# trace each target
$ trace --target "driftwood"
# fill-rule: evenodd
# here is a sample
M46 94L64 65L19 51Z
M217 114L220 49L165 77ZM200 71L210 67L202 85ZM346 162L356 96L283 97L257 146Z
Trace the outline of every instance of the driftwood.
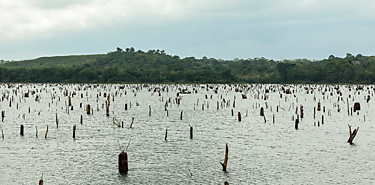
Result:
M225 156L224 163L220 163L222 162L219 163L222 165L223 169L223 171L226 171L227 164L228 158L228 152L229 148L228 150L228 144L226 144L226 151Z
M359 129L359 127L356 128L358 129L354 129L353 133L351 130L351 125L347 125L349 126L349 132L350 136L347 142L351 144L354 144L352 142L357 133Z

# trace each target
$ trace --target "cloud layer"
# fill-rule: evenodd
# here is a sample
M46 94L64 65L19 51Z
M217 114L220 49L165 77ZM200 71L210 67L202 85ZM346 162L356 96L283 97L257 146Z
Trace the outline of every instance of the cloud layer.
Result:
M204 56L224 59L264 57L277 59L290 58L307 58L316 59L325 58L331 54L344 57L347 52L369 55L375 54L371 48L375 40L373 34L375 30L375 1L369 0L275 0L233 0L229 1L219 0L108 0L69 0L61 1L39 0L22 0L14 1L0 0L0 59L23 59L51 55L98 53L105 53L118 47L133 47L144 50L160 48L171 54L200 57Z

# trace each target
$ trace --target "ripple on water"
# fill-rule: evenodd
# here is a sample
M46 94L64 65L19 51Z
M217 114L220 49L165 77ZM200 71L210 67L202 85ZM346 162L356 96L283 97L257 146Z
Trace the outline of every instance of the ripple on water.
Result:
M5 139L0 141L0 184L32 184L38 182L42 173L45 184L221 184L225 181L236 184L373 184L375 160L373 135L375 128L372 122L375 105L364 100L362 95L355 94L344 87L340 87L344 98L351 94L363 107L359 115L348 116L346 110L346 102L337 102L337 94L323 98L320 93L306 94L302 91L296 93L299 103L293 95L282 95L288 99L281 99L278 92L268 94L267 104L270 108L265 108L266 124L263 117L259 116L259 106L255 109L255 102L265 107L264 100L254 99L255 92L248 91L248 99L243 100L238 92L220 89L218 95L212 91L198 90L198 94L183 95L180 106L169 102L168 115L164 109L165 99L175 99L176 91L170 87L169 93L163 91L161 96L153 95L145 88L139 91L136 97L129 89L119 90L124 94L115 97L115 101L111 101L109 117L105 116L105 111L102 107L106 100L103 96L96 100L97 89L88 89L88 95L94 98L85 98L86 91L76 91L77 95L72 98L74 110L67 113L65 107L67 97L61 96L61 101L55 100L51 103L50 91L58 91L57 87L35 86L39 89L48 88L37 94L42 96L40 102L36 102L33 97L22 99L18 110L7 101L0 102L2 110L6 110L6 118L0 125L0 129L4 130ZM126 148L130 139L132 139L127 151L129 160L129 173L119 175L118 168L119 140L122 150ZM348 133L348 124L361 127L353 145L347 145ZM305 115L300 122L299 130L294 129L295 108L300 105L304 105ZM229 147L228 172L223 172L220 164L224 159L226 143ZM315 120L313 116L313 109L319 100L326 108L326 112L317 111ZM94 109L93 115L87 115L83 108L79 108L79 103L92 105ZM222 102L220 95L231 101L229 106L220 107L217 111L216 104ZM113 116L124 121L124 128L119 128L112 123ZM19 136L20 123L25 125L25 133L24 137ZM115 93L113 87L108 86L100 92ZM189 137L189 124L195 129L192 141ZM72 126L77 125L76 140L72 138ZM33 90L33 87L22 86L19 91ZM237 121L237 111L242 113L242 122ZM71 92L77 85L64 86ZM168 129L168 141L164 141L165 129ZM333 103L338 103L343 110L339 112ZM48 124L49 128L47 139L43 138ZM59 128L56 127L55 118L58 113ZM133 116L135 120L132 128L129 127ZM212 95L212 99L205 99L205 94ZM180 120L181 111L185 111L183 120ZM236 96L236 107L231 106ZM321 115L324 115L324 124L321 124ZM124 103L128 104L128 110L124 110ZM35 137L36 131L35 125L38 129L38 138ZM276 105L283 107L276 112ZM153 108L149 117L149 106ZM84 93L84 98L80 98L80 93ZM83 124L79 123L82 114ZM275 123L271 122L275 114ZM27 113L30 106L32 113ZM200 108L205 104L204 111ZM232 108L235 115L231 115ZM350 104L355 103L349 99ZM98 104L100 111L96 110ZM319 120L321 125L317 126Z

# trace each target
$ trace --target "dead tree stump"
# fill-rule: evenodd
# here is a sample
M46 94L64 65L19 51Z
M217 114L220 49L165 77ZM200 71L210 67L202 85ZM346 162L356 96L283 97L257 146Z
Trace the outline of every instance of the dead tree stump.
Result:
M295 122L295 129L298 130L299 119L296 119Z
M193 139L193 128L194 127L190 126L190 139Z
M265 108L261 107L260 112L260 116L264 116L264 109Z
M88 103L86 110L88 115L90 115L90 112L91 108L89 104Z
M24 127L25 126L21 125L20 130L20 135L23 136L24 136Z
M126 173L128 170L128 162L127 153L123 151L119 154L119 169L120 173Z
M357 101L354 105L354 112L357 112L355 111L360 110L360 103L358 102Z
M353 141L353 140L357 133L359 129L359 128L358 126L356 130L355 128L353 132L351 130L351 126L349 125L348 124L349 128L349 132L350 136L347 142L351 144L354 144L352 143Z
M45 139L47 139L48 129L48 124L47 127L45 135Z
M224 163L221 163L220 161L221 166L222 164L223 170L224 171L226 171L227 164L228 158L228 149L229 151L228 146L226 143L226 151L225 156Z
M75 126L74 124L73 129L73 137L75 140L75 138L76 124Z
M165 137L165 141L167 141L167 128L166 130Z

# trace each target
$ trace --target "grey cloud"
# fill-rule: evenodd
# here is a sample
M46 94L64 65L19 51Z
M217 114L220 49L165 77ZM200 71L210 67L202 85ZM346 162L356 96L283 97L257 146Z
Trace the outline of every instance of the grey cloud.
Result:
M169 53L182 56L211 57L227 59L236 58L250 58L262 56L275 59L290 58L323 58L331 54L339 56L351 51L371 54L371 45L374 41L371 33L375 32L375 1L369 0L344 1L330 0L256 0L234 0L230 1L210 0L201 1L195 0L170 0L158 1L150 0L122 1L118 0L102 1L71 0L65 1L24 1L20 3L6 4L0 3L0 24L2 28L0 32L0 58L26 58L33 58L38 57L37 53L55 54L104 53L118 46L125 47L132 46L144 50L159 48L164 49Z
M89 0L28 0L30 1L25 1L29 6L34 7L40 9L62 9L67 8L72 6L81 5L85 5L89 6L90 2L93 2Z

